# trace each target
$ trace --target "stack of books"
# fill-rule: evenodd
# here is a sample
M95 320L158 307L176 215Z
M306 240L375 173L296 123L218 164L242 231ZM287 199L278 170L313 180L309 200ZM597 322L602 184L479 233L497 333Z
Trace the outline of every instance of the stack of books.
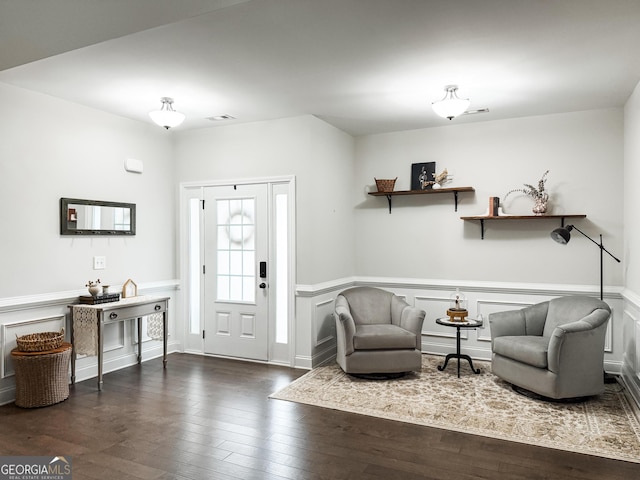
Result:
M108 293L110 294L106 294L95 296L80 296L78 301L82 304L90 304L92 305L120 301L120 293L112 293L114 294Z

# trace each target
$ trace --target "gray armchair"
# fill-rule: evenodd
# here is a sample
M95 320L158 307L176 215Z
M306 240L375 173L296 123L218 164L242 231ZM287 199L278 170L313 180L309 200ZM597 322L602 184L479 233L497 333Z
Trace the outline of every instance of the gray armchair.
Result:
M489 319L492 341L492 372L513 385L552 399L564 399L597 395L604 391L603 365L604 359L604 342L607 323L611 313L610 308L605 302L591 297L579 296L566 296L516 310L490 314Z
M337 362L347 374L390 374L421 370L421 333L425 312L409 305L406 301L390 292L372 287L354 287L339 294L335 302L335 316L337 335Z

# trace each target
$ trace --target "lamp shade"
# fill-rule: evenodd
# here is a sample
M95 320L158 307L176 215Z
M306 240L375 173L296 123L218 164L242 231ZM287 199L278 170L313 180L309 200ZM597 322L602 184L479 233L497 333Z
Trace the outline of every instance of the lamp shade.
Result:
M567 228L561 227L563 228L558 228L552 231L550 235L552 239L558 243L563 244L567 244L570 240L571 236L570 231L572 227L568 226Z
M185 115L174 110L172 105L174 100L168 97L161 98L162 106L160 110L153 111L149 113L150 118L158 125L168 129L179 125L185 120Z
M455 85L449 85L445 87L446 95L442 100L432 103L432 108L436 114L444 118L451 120L466 111L470 104L470 99L462 99L457 96L456 92L458 87Z

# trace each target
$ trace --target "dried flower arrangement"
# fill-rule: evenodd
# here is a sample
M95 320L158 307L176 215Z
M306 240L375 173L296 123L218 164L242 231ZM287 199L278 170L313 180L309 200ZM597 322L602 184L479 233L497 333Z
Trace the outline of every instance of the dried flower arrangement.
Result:
M100 279L97 279L96 282L94 282L90 280L88 282L85 286L87 287L91 287L96 286L100 284Z
M508 192L502 200L506 199L508 195L512 193L519 192L531 197L535 200L539 200L545 202L548 200L549 196L545 188L547 177L549 170L547 170L542 176L538 183L538 187L537 188L532 185L528 184L524 184L525 188L517 189L513 189Z

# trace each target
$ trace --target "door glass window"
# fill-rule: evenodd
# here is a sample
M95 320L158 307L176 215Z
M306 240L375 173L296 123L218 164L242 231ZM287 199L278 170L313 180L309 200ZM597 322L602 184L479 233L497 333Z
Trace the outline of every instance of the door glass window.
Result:
M228 301L249 302L255 302L256 275L255 268L255 198L244 198L231 200L217 199L217 218L218 245L217 258L217 294L218 300Z
M189 250L189 267L188 271L189 277L188 291L189 299L189 334L197 334L200 330L200 267L201 263L200 254L200 198L191 198L189 202L189 228L188 232Z
M275 339L277 343L288 343L288 337L288 263L288 201L287 194L277 194L275 197L275 221L276 267L276 337Z

